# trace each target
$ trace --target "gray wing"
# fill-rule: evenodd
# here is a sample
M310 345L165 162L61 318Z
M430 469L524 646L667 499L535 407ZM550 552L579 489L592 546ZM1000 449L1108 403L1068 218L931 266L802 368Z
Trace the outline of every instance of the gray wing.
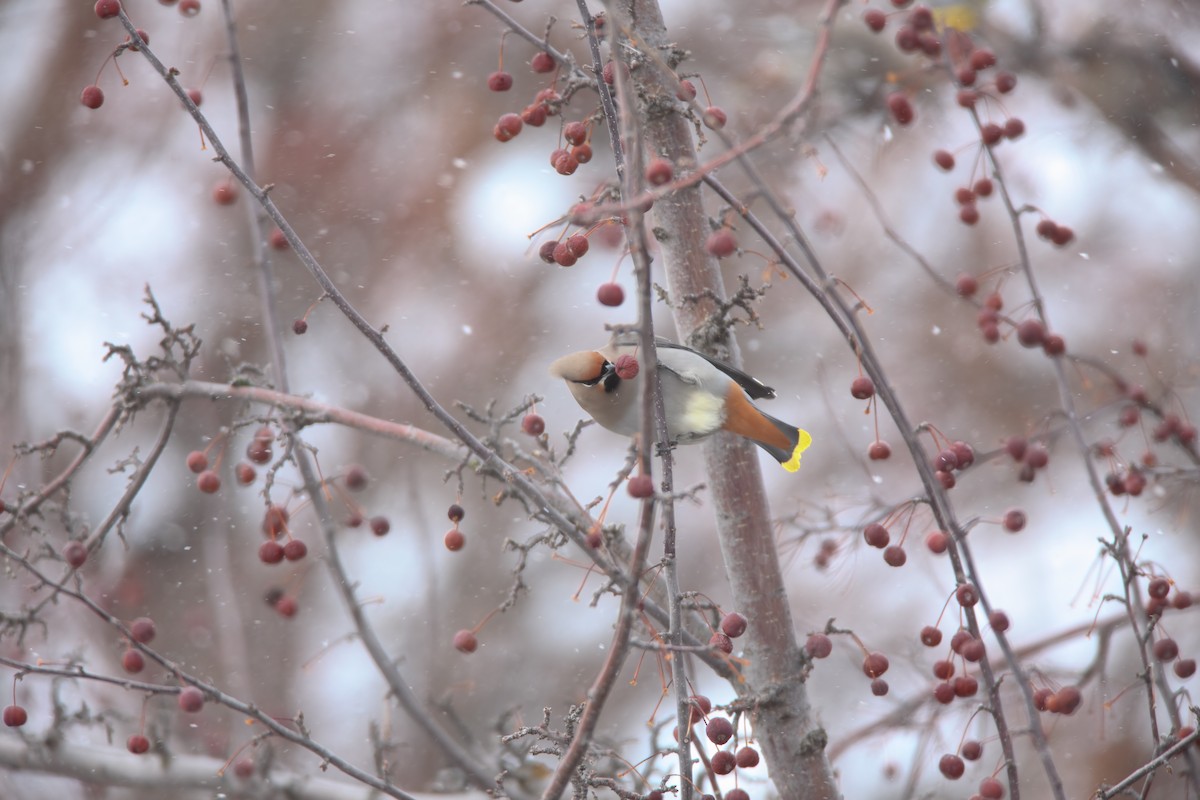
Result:
M700 357L709 364L736 382L746 393L752 399L770 399L776 396L775 390L750 375L691 348L662 339L656 339L656 346L661 349L670 349L686 351Z

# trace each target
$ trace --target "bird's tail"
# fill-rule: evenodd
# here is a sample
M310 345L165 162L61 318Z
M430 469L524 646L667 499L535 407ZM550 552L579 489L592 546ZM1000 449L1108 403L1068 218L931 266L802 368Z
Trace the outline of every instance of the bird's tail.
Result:
M758 438L751 439L778 461L788 472L796 472L800 466L801 454L812 444L812 437L808 432L774 418L764 413L762 416L774 427L780 436L772 436L770 442L763 441Z

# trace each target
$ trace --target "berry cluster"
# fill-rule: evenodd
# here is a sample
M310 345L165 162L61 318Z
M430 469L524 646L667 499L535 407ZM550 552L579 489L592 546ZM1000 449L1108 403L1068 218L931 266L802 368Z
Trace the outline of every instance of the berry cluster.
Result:
M99 73L95 82L82 90L80 97L81 104L90 109L99 109L103 104L106 97L99 85ZM150 40L148 32L141 28L136 28L137 41L127 36L124 41L105 62L105 66L115 56L126 50L137 52L142 44L148 45ZM120 0L95 0L94 13L101 19L110 19L118 17L122 8ZM178 10L184 17L195 17L200 11L200 0L178 0ZM200 89L189 89L188 94L194 104L199 105L201 101ZM176 0L159 0L164 5L174 5ZM99 72L103 72L103 64Z
M1046 467L1049 461L1049 452L1045 445L1039 441L1029 442L1025 436L1014 435L1005 440L1003 447L1004 451L1019 465L1018 479L1023 482L1033 482L1037 471Z
M728 655L733 652L733 644L732 640L741 637L747 629L749 620L743 615L736 612L730 612L724 616L720 622L718 630L714 630L709 641L710 646Z

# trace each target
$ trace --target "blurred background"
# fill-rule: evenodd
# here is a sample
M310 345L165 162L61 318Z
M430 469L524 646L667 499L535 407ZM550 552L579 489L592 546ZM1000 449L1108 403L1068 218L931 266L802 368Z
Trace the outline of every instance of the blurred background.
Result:
M601 307L594 292L613 277L632 294L632 267L609 237L593 235L591 252L568 270L539 261L535 232L612 177L612 157L598 132L595 159L567 178L550 168L559 118L501 145L490 134L500 114L521 110L551 79L528 68L536 49L514 35L504 40L503 65L516 79L509 93L488 92L486 76L498 67L503 25L478 6L377 0L235 2L260 181L346 295L377 326L441 403L510 409L535 394L555 448L582 414L546 366L562 353L603 343L606 325L633 321L633 306ZM946 281L968 271L1018 319L1030 313L1011 221L996 197L980 201L978 225L960 223L954 190L984 175L973 126L946 77L894 47L895 20L881 35L868 32L857 0L840 11L813 121L754 154L809 236L824 266L870 306L865 323L911 418L972 444L981 457L951 493L961 518L981 520L970 537L992 602L1012 618L1011 638L1046 680L1072 684L1096 657L1099 642L1080 631L1049 647L1048 638L1120 612L1099 598L1121 588L1110 562L1098 560L1106 526L1068 437L1052 442L1050 466L1028 484L998 448L1006 437L1059 430L1061 403L1050 360L1009 340L985 343L973 307L945 290L888 238L848 165L861 175L892 226ZM82 0L6 0L0 17L0 447L44 439L65 428L90 433L108 408L121 364L102 361L107 341L151 355L161 334L140 318L147 284L172 323L193 324L205 347L192 377L220 382L267 357L251 260L249 202L213 202L226 173L176 99L135 52L106 61L125 33ZM1020 117L1027 133L997 150L1010 193L1076 232L1071 244L1057 249L1032 234L1036 213L1021 219L1049 320L1071 353L1100 361L1185 419L1196 402L1200 209L1200 8L1187 2L993 0L968 6L974 36L1019 80L1015 91L980 105L985 118ZM747 369L779 391L768 412L807 428L816 440L796 476L763 462L801 636L832 618L892 658L889 696L872 698L854 648L842 638L811 678L813 705L830 734L846 797L960 797L934 766L964 736L985 739L985 758L966 773L971 786L1000 763L990 727L959 706L919 709L876 725L933 686L919 628L936 622L953 584L948 565L920 546L931 520L918 511L909 528L909 562L897 571L861 543L861 524L920 491L891 422L848 395L856 358L815 303L767 261L749 230L738 230L743 253L722 262L729 283L771 284L753 324L738 330ZM183 459L249 410L235 403L187 402L170 448L122 529L83 570L83 587L120 617L154 616L164 652L231 693L287 718L299 712L320 741L369 768L372 723L385 731L394 780L411 789L456 788L461 782L433 743L388 700L323 567L312 512L295 512L291 530L310 544L309 560L280 568L259 563L261 485L239 489L229 472L250 434L232 439L221 492L199 494ZM305 431L327 476L361 463L373 479L358 501L392 523L387 537L347 528L343 542L350 572L411 687L482 752L504 733L582 700L610 641L615 599L588 603L600 583L578 563L535 550L524 576L529 591L483 630L476 655L457 654L450 640L507 598L517 557L503 545L542 533L516 505L490 502L501 486L467 477L461 498L449 464L412 447L325 425ZM821 3L750 0L739 3L664 1L667 25L737 137L748 137L799 92L809 66ZM321 291L289 252L274 255L293 391L314 399L445 434L385 363L328 303L312 311L306 336L289 333ZM1152 753L1144 696L1128 688L1141 668L1129 639L1117 634L1075 715L1046 721L1071 796L1084 796L1134 769ZM195 18L154 0L126 0L128 11L233 149L237 123L219 3L207 0ZM1111 498L1121 522L1143 537L1141 556L1184 589L1200 590L1194 468L1154 481L1140 498ZM152 442L162 411L150 408L92 459L64 505L6 541L12 547L57 549L108 514L127 477L109 468ZM121 643L93 619L63 602L46 612L47 627L0 643L11 658L82 661L95 671L120 674ZM1118 427L1121 394L1101 371L1073 364L1066 371L1089 438L1113 441L1115 470L1153 449L1164 466L1187 464L1177 448L1153 443L1146 426ZM649 656L606 714L603 736L635 763L652 753L646 722L664 723L658 665ZM187 721L157 700L146 718L181 751L227 758L249 737L239 718L214 707ZM709 505L680 507L682 587L729 604ZM58 703L105 712L104 720L70 725L69 737L102 745L108 723L118 745L138 723L142 698L109 686L61 684ZM566 470L566 485L584 503L604 493L623 460L625 441L593 426ZM552 45L585 57L571 4L533 1L503 7L539 36L553 14ZM67 779L0 773L4 797L141 797L135 790L98 791ZM0 496L6 501L56 475L75 452L67 444L57 457L15 460ZM51 680L29 676L17 688L32 717L22 736L51 727ZM1200 649L1196 620L1185 612L1163 624L1189 658ZM7 616L36 596L30 581L13 572L0 591ZM895 89L911 94L916 122L896 127L882 102ZM464 505L465 550L445 551L446 507ZM704 482L699 451L678 450L677 486ZM286 620L263 600L272 587L297 595L300 612ZM276 763L312 773L316 759L274 742ZM994 523L1010 507L1024 508L1030 524L1014 537ZM865 459L877 424L895 453L886 463ZM618 491L608 521L633 524L636 506ZM79 104L81 89L97 81L106 97L97 111ZM563 119L594 113L594 94L580 92ZM1162 776L1154 797L1188 797L1178 778ZM697 688L726 703L733 692L701 673ZM299 478L284 469L271 499L284 502ZM932 164L938 148L957 154L951 175ZM1033 758L1022 769L1034 797L1043 786ZM747 191L745 176L726 166L722 180ZM660 304L659 331L670 335L670 312Z

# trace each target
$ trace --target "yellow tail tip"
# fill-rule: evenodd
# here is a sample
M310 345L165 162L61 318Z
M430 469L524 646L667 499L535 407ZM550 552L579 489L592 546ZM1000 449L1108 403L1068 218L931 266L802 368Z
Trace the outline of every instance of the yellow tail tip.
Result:
M796 444L788 461L782 463L783 468L790 472L797 472L800 466L801 454L812 444L812 438L810 434L802 429L797 429L798 439Z

